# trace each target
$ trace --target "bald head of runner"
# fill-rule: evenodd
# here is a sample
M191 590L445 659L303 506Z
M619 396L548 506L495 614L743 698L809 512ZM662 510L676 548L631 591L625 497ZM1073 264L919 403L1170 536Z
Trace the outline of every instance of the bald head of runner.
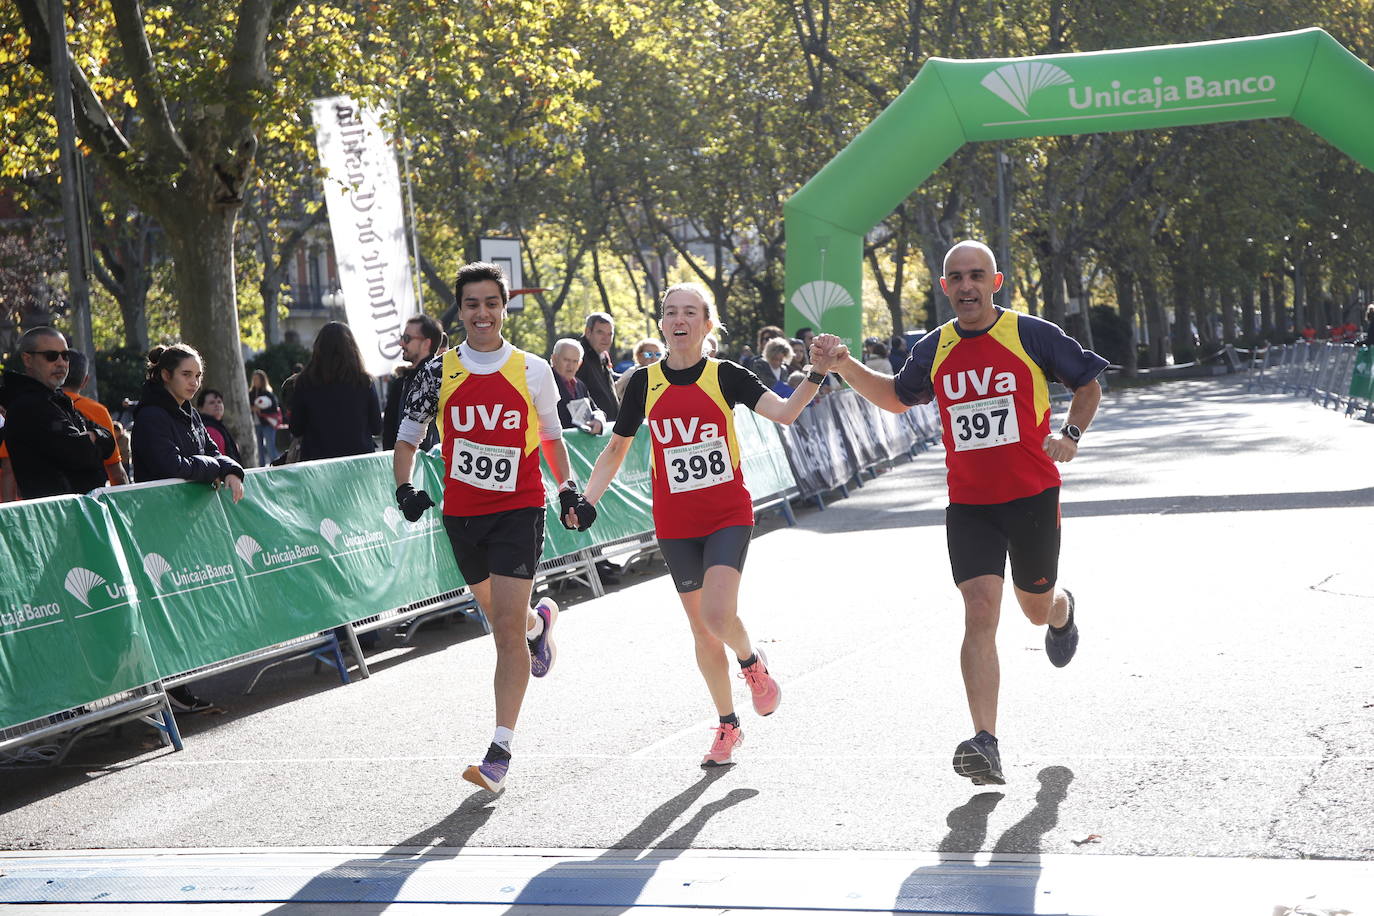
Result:
M941 286L948 298L961 328L972 331L987 329L995 321L996 313L993 303L993 295L1002 287L1003 275L996 270L995 258L990 248L979 241L965 240L954 245L947 253L944 260L944 275L940 280Z

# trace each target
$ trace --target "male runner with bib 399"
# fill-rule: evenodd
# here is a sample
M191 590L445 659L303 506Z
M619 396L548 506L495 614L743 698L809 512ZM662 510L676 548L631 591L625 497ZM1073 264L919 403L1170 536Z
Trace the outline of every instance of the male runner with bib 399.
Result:
M556 659L551 631L559 613L556 603L545 597L532 612L529 603L544 536L545 495L538 461L541 450L556 479L563 480L559 501L569 507L578 501L557 412L558 395L550 365L541 358L514 348L501 334L509 293L506 279L498 266L479 262L461 267L455 284L465 342L424 364L408 387L393 458L397 503L408 520L414 521L434 503L424 491L416 491L410 482L417 448L433 419L439 429L445 473L442 519L460 571L491 625L497 656L494 680L496 731L484 760L466 769L463 778L495 793L502 789L511 758L511 740L530 675L543 678Z
M947 252L941 284L957 316L919 340L894 378L853 360L833 334L818 338L815 348L840 355L834 371L875 405L896 413L935 398L941 411L949 493L946 526L952 573L965 605L965 634L961 650L961 665L975 736L958 744L953 761L955 771L977 785L1005 783L995 729L1001 672L995 643L1008 555L1017 602L1034 625L1048 625L1045 641L1046 656L1058 668L1070 663L1079 642L1072 595L1057 583L1060 542L1059 472L1054 462L1072 461L1100 402L1099 376L1107 361L1082 347L1050 321L993 306L992 297L1004 281L989 247L977 241L962 241ZM1073 392L1065 423L1056 434L1050 432L1049 378L1056 378Z
M712 298L702 285L690 283L671 286L664 295L660 325L668 350L667 357L634 373L626 387L612 435L588 479L585 498L564 516L564 525L582 524L621 466L638 429L647 418L650 428L653 516L658 543L687 616L694 639L696 659L720 718L702 767L726 766L743 735L734 708L726 647L733 653L749 688L756 713L765 716L777 709L781 692L761 650L755 648L737 612L741 576L754 521L752 501L743 478L733 408L738 403L777 423L790 424L813 398L831 360L820 361L786 401L764 387L755 374L734 362L705 357L703 348L709 334L718 329Z

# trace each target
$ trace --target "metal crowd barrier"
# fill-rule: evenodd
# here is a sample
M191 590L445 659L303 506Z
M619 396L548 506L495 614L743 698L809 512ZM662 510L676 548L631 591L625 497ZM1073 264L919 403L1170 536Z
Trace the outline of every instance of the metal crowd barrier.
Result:
M1374 377L1371 373L1374 354L1370 347L1344 343L1303 341L1253 350L1251 356L1248 390L1259 390L1304 397L1324 408L1338 410L1348 417L1357 417L1367 422L1374 422Z

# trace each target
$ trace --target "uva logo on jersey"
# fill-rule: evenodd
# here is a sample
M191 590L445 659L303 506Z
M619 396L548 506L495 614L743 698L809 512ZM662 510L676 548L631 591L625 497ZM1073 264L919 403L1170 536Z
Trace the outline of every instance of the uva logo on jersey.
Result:
M979 371L970 369L962 370L956 373L948 373L943 376L944 393L949 400L957 401L965 397L970 388L975 395L984 396L991 391L997 394L1005 394L1015 392L1017 388L1016 376L1011 372L1000 372L993 376L993 367L987 367Z
M689 444L694 442L720 438L721 434L719 425L715 423L703 422L696 416L685 418L674 417L649 421L653 436L661 445L676 441Z
M495 430L498 426L510 430L521 429L521 413L513 409L507 410L502 404L482 405L453 405L450 411L452 428L457 431L470 431L480 422L481 426L488 430Z

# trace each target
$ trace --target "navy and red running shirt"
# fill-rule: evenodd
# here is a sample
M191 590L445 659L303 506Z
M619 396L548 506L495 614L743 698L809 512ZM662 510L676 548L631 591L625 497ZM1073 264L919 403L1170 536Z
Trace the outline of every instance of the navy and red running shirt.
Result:
M1061 483L1058 467L1043 450L1051 415L1048 381L1053 377L1072 390L1095 380L1108 363L1104 358L1083 348L1056 325L1041 318L996 307L997 317L990 329L966 332L953 319L919 340L894 379L897 397L907 405L925 404L934 397L941 411L950 503L983 505L1000 503L1035 495Z
M741 403L752 410L766 390L755 374L733 362L705 358L687 370L673 370L660 361L634 373L628 381L613 433L632 438L646 417L650 426L653 511L656 535L662 538L701 538L727 526L753 526L752 499L744 483L739 445L735 434L733 406Z

